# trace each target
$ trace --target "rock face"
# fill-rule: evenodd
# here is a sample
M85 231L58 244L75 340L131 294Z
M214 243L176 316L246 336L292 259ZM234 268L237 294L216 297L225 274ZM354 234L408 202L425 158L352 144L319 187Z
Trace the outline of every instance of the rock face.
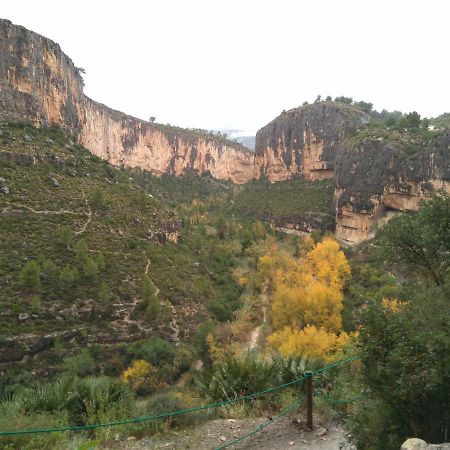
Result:
M438 190L450 191L450 131L438 132L429 143L417 143L414 137L372 130L367 125L370 118L367 114L352 107L331 102L321 102L285 112L257 132L255 159L255 177L266 177L274 182L300 175L313 180L332 178L336 183L334 203L335 207L336 237L349 244L362 242L373 234L376 227L383 224L397 212L418 211L420 200L428 198ZM280 228L288 224L278 224Z
M253 178L265 177L272 181L281 181L300 175L310 180L334 179L336 183L335 195L336 237L351 244L361 242L372 234L377 225L382 224L398 211L416 211L420 201L440 188L450 192L450 132L440 133L410 156L407 142L389 137L365 135L364 130L370 119L369 115L355 107L326 101L316 103L285 112L257 132L255 155L237 143L196 131L146 122L111 109L86 97L83 92L83 82L79 70L54 41L0 19L0 120L27 120L42 126L59 125L78 137L81 143L96 155L118 166L137 167L148 170L156 175L210 172L215 178L228 179L236 183L243 183ZM0 186L2 194L7 195L10 188L4 183ZM290 229L305 228L298 220ZM289 227L286 223L277 224L278 228Z
M397 212L417 211L421 200L428 198L439 190L450 192L450 131L444 131L433 138L425 147L420 149L413 155L408 155L405 148L406 142L398 142L380 137L376 138L372 137L364 138L358 141L350 140L342 146L336 161L336 189L335 193L336 215L336 233L337 237L350 243L358 243L371 236L377 226L382 225Z
M308 179L315 180L333 178L335 160L342 142L348 134L369 121L369 115L350 106L339 105L332 102L320 102L300 108L293 109L283 113L267 125L258 131L256 137L255 160L255 178L264 176L273 181L285 180L301 174Z
M237 143L198 132L150 123L113 110L86 97L83 92L83 82L79 70L57 44L48 39L5 20L0 20L0 120L27 120L42 126L59 125L80 138L80 142L96 155L109 161L113 164L145 169L159 175L164 173L178 175L189 172L200 173L208 171L215 177L241 183L253 178L253 154Z

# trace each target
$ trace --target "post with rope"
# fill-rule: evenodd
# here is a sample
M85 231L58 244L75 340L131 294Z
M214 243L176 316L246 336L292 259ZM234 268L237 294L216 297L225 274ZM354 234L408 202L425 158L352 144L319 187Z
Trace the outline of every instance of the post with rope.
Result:
M308 371L309 372L305 372L306 382L306 404L307 408L306 421L306 425L308 429L313 430L313 395L312 372Z

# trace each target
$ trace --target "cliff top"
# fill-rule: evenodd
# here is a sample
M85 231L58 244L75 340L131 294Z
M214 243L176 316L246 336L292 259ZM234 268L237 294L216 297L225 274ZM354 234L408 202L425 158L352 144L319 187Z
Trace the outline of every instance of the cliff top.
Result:
M80 68L75 65L69 56L64 53L59 44L35 32L29 30L22 26L13 24L10 20L0 18L0 34L1 38L0 47L0 53L5 52L6 56L9 52L7 46L13 44L14 55L9 54L9 58L15 56L14 66L18 68L21 64L22 55L27 55L28 59L32 51L32 46L28 44L33 41L40 41L43 48L51 49L55 55L67 65L75 80L80 83L80 86L84 86ZM170 137L182 136L188 139L202 139L219 145L233 148L248 154L253 154L250 150L235 141L229 140L222 136L218 136L200 129L189 129L167 124L155 123L140 119L116 110L85 96L88 102L95 104L119 121L124 122L130 121L139 124L144 127L158 130ZM4 83L8 76L0 68L0 83ZM33 54L34 60L42 59L43 55L38 52ZM5 55L6 60L3 69L8 70L8 66L12 64ZM15 120L20 117L14 117Z

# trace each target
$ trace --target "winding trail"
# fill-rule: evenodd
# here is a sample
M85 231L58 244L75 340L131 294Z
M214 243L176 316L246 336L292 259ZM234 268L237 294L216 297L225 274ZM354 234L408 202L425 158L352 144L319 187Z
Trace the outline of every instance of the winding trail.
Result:
M84 223L80 230L74 232L75 235L79 235L83 234L86 230L88 225L89 225L92 220L92 210L90 206L87 198L84 192L83 191L82 195L88 209L87 215L88 217L87 221Z
M29 206L21 204L16 204L15 206L25 209L11 209L11 207L7 207L0 211L0 214L7 214L26 213L30 213L44 215L60 215L64 214L77 215L85 215L86 213L67 210L62 209L57 211L53 210L37 210Z
M262 326L266 324L267 318L267 310L269 302L268 297L267 290L267 286L264 286L261 294L262 300L263 322L252 330L249 341L248 348L250 350L256 350L261 334Z

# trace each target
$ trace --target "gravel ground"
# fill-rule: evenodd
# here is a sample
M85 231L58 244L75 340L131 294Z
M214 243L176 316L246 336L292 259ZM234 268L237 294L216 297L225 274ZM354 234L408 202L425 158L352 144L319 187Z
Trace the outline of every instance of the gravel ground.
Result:
M344 430L332 423L321 423L320 418L316 418L314 432L307 431L303 425L293 418L283 417L256 434L247 438L237 445L228 448L244 450L249 449L278 450L287 449L330 450L349 449L348 445L343 447L346 442ZM184 449L207 450L213 450L238 437L256 428L268 419L263 417L255 419L221 419L210 421L191 429L187 428L176 430L164 435L138 441L131 439L120 443L110 449L137 450L158 449L173 450Z

